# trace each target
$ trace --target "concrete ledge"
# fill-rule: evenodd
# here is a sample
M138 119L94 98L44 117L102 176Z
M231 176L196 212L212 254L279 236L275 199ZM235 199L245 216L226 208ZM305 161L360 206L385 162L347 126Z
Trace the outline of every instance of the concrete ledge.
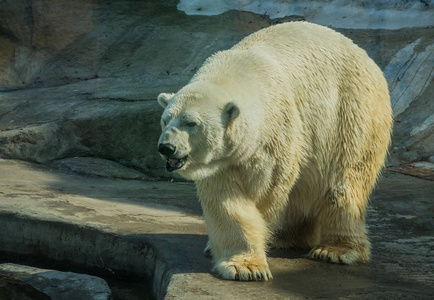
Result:
M179 230L186 231L186 227L197 225L198 229L192 232L201 233L205 244L203 223L198 214L200 210L192 184L184 183L150 182L79 176L74 174L66 174L38 165L18 161L0 160L0 173L9 175L0 179L0 227L4 233L0 236L0 251L5 253L25 255L41 259L70 263L92 269L98 269L112 273L122 278L142 278L148 282L157 298L163 298L173 273L176 267L169 265L174 263L179 265L178 260L183 251L177 251L182 244L176 236ZM174 203L176 189L188 200L180 204ZM187 260L182 257L181 262Z
M429 299L434 285L434 263L432 251L434 245L432 213L432 196L434 189L434 182L394 173L386 173L372 199L368 222L373 249L372 263L355 266L344 266L312 261L304 258L305 251L270 250L270 266L274 276L272 281L264 283L244 283L220 280L210 273L211 262L201 254L207 239L200 208L195 195L195 188L191 183L175 182L152 182L81 176L54 171L44 166L18 161L0 160L0 245L0 253L17 254L36 258L80 265L89 269L101 269L120 277L140 279L152 286L152 292L156 299L244 299L252 297L260 299L301 299L322 298L361 299L396 298Z
M107 232L90 227L54 221L47 221L1 211L0 216L0 226L4 231L0 238L0 242L3 246L1 250L3 253L24 255L35 259L50 260L76 265L84 269L99 269L113 274L122 278L129 278L142 279L148 281L153 280L152 288L155 295L160 299L164 295L171 276L170 270L152 246L144 239L138 236L121 235Z

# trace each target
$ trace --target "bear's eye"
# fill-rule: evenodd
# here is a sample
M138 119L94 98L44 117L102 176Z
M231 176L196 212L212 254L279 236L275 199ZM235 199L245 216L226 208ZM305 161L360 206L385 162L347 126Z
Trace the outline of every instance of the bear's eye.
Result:
M198 124L197 123L193 121L190 121L186 123L186 126L189 127L194 127Z

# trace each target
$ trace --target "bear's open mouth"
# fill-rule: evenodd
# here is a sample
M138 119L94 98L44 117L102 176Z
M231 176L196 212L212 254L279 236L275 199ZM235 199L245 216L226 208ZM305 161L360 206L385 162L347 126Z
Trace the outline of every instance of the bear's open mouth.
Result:
M184 157L179 159L172 158L168 158L166 162L166 170L170 172L181 169L185 164L187 159L187 156Z

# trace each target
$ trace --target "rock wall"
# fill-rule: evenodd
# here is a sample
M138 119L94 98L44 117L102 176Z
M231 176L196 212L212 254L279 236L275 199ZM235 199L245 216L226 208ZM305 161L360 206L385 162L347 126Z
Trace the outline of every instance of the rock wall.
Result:
M430 0L317 0L302 1L298 0L245 0L241 1L225 0L181 0L176 7L189 15L217 15L230 10L246 11L268 16L272 19L282 18L288 16L296 16L304 18L311 22L327 26L342 28L363 29L397 29L409 27L418 27L433 26L433 21L432 8L434 8L434 1Z
M166 172L156 150L156 144L160 132L159 121L161 110L155 100L159 92L174 92L187 82L207 57L216 51L229 48L250 33L279 22L304 19L300 16L277 19L242 11L230 11L214 16L189 16L176 9L177 1L169 1L25 0L21 1L5 0L0 2L0 157L20 159L46 163L77 156L105 158L133 167L155 178L170 177ZM389 164L395 165L407 162L434 159L434 143L432 134L434 127L433 47L434 27L393 29L337 29L354 40L382 67L389 82L396 122ZM432 11L432 6L427 5L422 12Z

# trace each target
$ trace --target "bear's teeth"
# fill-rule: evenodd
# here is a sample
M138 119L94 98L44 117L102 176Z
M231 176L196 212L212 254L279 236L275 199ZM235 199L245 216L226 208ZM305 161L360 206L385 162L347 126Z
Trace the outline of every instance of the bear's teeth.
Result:
M174 158L167 158L166 165L166 169L170 172L177 170L183 167L185 163L186 159L186 157L178 159Z
M179 160L173 159L168 159L168 163L173 167L175 167L178 161Z

